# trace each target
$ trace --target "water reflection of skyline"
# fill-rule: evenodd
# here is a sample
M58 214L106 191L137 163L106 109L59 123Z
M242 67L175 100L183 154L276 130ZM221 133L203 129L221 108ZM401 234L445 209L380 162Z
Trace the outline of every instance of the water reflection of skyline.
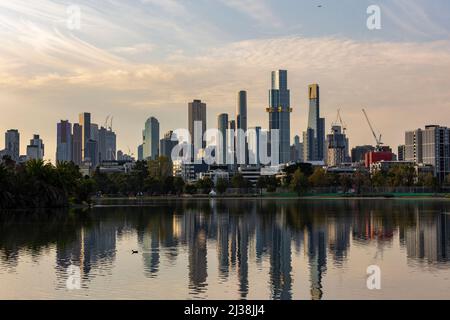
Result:
M57 287L65 287L65 271L71 266L79 267L84 286L88 288L90 279L100 274L109 275L116 261L117 244L124 233L135 234L145 276L150 279L155 278L162 272L161 255L175 265L181 252L186 251L188 256L186 275L189 280L189 292L193 297L205 294L211 281L208 266L212 264L208 251L214 249L217 253L216 261L220 282L227 282L232 274L237 277L239 298L246 299L250 291L249 264L262 265L263 261L268 261L270 268L266 280L270 289L270 299L292 299L293 281L293 259L302 253L307 257L309 274L302 276L309 281L310 299L322 299L324 293L323 280L331 263L336 269L345 266L353 243L364 246L373 245L379 250L392 243L397 232L401 247L405 248L408 261L417 262L429 266L443 264L448 266L450 259L450 216L446 212L446 204L404 203L400 205L393 202L364 204L357 202L280 202L255 200L243 202L204 201L200 202L155 203L150 207L121 207L99 208L81 215L61 213L55 215L35 215L35 221L27 222L28 218L17 214L4 216L0 219L0 268L16 269L21 253L28 252L37 257L52 245L56 246L56 272L58 276Z

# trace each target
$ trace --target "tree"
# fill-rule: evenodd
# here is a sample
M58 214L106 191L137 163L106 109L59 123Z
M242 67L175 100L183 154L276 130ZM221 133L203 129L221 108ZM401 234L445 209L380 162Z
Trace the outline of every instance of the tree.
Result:
M194 184L186 184L184 188L185 193L190 194L192 195L197 193L197 186Z
M317 167L314 171L314 172L309 178L309 183L314 187L322 187L329 186L329 178L326 172L323 168L319 167Z
M212 180L208 177L206 177L206 178L198 180L196 185L199 190L204 194L209 194L212 189L214 186L214 184Z
M387 179L385 175L382 171L377 171L371 176L371 180L373 187L385 187L387 183Z
M180 177L175 177L173 182L174 188L175 193L179 195L180 194L183 192L185 184L184 180Z
M245 188L246 184L245 180L242 174L236 174L232 179L231 183L233 187L234 188L238 189Z
M301 170L302 169L297 169L292 178L290 186L292 190L296 192L299 196L307 192L309 186L309 182L307 177L305 176Z
M344 192L347 192L352 188L353 184L352 180L350 176L346 174L344 174L340 176L339 181L340 179L340 184Z
M221 178L219 178L216 183L216 188L218 193L220 194L224 194L226 191L228 187L228 180Z

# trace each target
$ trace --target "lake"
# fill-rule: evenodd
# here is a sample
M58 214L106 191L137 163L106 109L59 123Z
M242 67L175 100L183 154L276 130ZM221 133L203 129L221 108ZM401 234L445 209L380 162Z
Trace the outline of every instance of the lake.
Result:
M247 200L210 200L131 200L105 201L90 209L0 213L0 299L278 299L450 299L450 200L283 200L255 199ZM370 290L367 282L369 266L380 268L377 280L381 288Z

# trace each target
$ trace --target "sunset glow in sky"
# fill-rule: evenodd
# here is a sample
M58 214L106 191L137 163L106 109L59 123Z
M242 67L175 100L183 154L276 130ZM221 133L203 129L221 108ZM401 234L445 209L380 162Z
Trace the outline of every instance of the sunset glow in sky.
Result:
M93 122L102 125L109 114L114 116L114 129L118 136L118 149L136 153L145 120L153 115L161 122L161 134L170 129L187 128L187 104L194 99L203 99L208 105L208 127L217 126L217 115L225 112L234 117L238 90L247 90L249 99L249 126L269 126L266 111L271 70L287 69L293 110L292 135L300 135L307 128L307 85L318 82L321 87L321 112L327 119L327 133L339 107L347 124L350 145L373 144L373 138L360 109L366 108L377 130L383 134L384 142L395 149L404 140L404 131L430 124L450 125L450 2L446 0L342 0L302 1L286 0L84 0L79 1L21 0L0 0L0 149L4 148L4 131L13 128L20 130L22 155L33 133L41 134L46 146L46 159L54 160L56 149L56 123L62 119L76 122L80 112L92 112ZM381 7L382 29L371 31L366 27L367 7L375 3ZM80 30L70 30L67 25L69 5L77 5L81 10Z

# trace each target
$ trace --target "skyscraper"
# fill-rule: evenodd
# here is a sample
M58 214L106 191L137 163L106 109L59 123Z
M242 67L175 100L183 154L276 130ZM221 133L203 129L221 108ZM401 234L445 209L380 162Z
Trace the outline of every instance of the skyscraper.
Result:
M279 130L279 159L281 163L287 163L290 159L290 114L292 110L290 106L290 92L287 85L287 70L272 71L272 87L269 93L269 106L266 110L269 114L269 128L271 133L274 130Z
M138 157L138 161L142 161L144 160L143 149L143 144L142 144L138 146L138 153L137 151Z
M81 113L79 116L79 123L82 129L82 161L85 160L90 157L89 152L87 146L88 142L91 138L91 114L89 113Z
M61 120L61 122L57 124L57 145L56 158L56 162L68 162L72 161L72 125L69 121L65 121Z
M334 167L338 166L343 163L347 160L346 149L347 151L347 140L346 136L342 131L342 127L338 125L334 125L331 130L331 134L327 135L327 144L328 148L327 153L327 163L329 167Z
M115 132L110 128L106 130L105 143L106 156L105 160L109 161L113 161L116 160L117 142L117 137Z
M427 164L433 166L435 175L441 183L450 173L450 128L438 126L439 125L430 125L425 127L425 130L418 130L406 132L405 137L405 161L413 161L419 164Z
M228 130L229 120L228 114L220 114L218 117L218 131L221 136L220 139L218 136L217 146L217 150L216 148L217 153L216 158L218 162L218 164L226 164L227 159L228 147Z
M160 156L161 156L168 158L171 162L172 160L172 153L173 149L177 146L179 142L175 140L176 136L173 131L170 131L165 134L163 139L160 140Z
M255 127L253 128L249 128L248 131L248 157L249 159L248 164L253 165L260 165L261 161L260 160L260 143L261 131L261 127Z
M99 164L99 155L98 142L92 139L89 139L87 143L86 150L87 154L89 154L89 157L85 158L84 162L89 162L91 166L91 168L96 168Z
M246 164L248 159L247 140L245 135L247 131L247 91L240 91L238 94L237 108L236 113L237 117L236 118L237 135L236 136L236 147L238 163L241 164Z
M191 143L194 147L196 140L202 141L201 147L204 148L206 147L206 142L203 138L206 131L207 120L206 119L206 104L199 100L194 100L193 102L189 103L188 108L188 123L189 131L191 139ZM201 122L201 137L195 137L195 122Z
M247 130L247 92L245 91L241 91L238 93L237 112L236 110L237 117L236 126L237 124L237 129L242 129L245 133Z
M160 125L158 120L154 117L150 117L145 124L145 128L143 132L143 155L144 159L149 159L156 160L159 156L160 129Z
M83 129L81 125L77 123L76 122L73 126L72 145L72 160L76 165L80 166L82 162L83 158Z
M10 156L13 161L17 162L19 161L20 153L20 135L19 131L15 129L10 129L12 130L8 130L5 134L5 147L6 153Z
M309 86L308 97L309 95L309 107L308 126L307 130L304 135L304 140L305 148L304 152L306 161L323 161L325 158L324 154L325 150L325 119L320 117L320 89L318 84L313 84Z
M27 160L43 160L44 156L44 147L43 140L39 138L41 137L38 135L34 135L32 140L31 138L30 143L27 147Z

